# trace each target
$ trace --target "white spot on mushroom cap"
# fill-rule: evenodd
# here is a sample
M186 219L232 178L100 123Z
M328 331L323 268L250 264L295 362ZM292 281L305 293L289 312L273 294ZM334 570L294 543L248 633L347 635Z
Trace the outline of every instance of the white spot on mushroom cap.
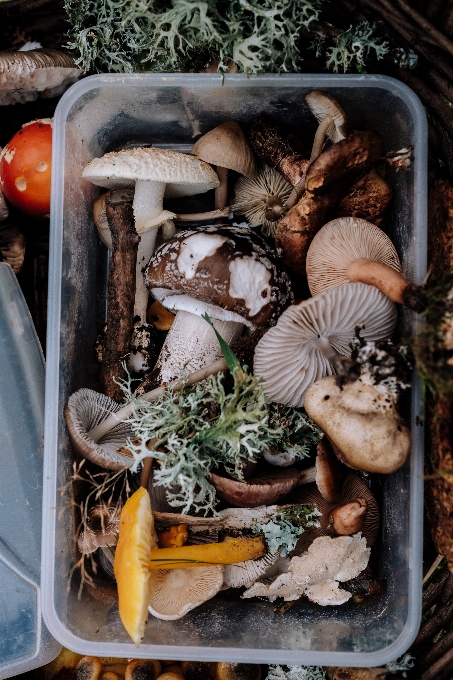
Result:
M14 183L15 183L16 188L20 191L25 191L27 187L27 182L25 177L21 176L16 178Z
M192 235L185 239L181 244L177 262L178 271L188 280L193 279L197 270L199 263L206 258L213 256L222 245L228 240L227 237L216 234L209 234L201 232Z
M7 144L2 151L0 155L0 162L3 158L9 165L11 162L16 152L16 148L10 148Z
M47 169L48 165L47 162L43 161L41 161L36 164L35 168L37 172L43 172Z
M255 316L261 310L263 306L269 303L271 296L271 287L269 284L271 277L271 273L263 263L249 256L241 257L231 261L229 266L230 276L229 294L232 298L243 299L248 309L251 317Z

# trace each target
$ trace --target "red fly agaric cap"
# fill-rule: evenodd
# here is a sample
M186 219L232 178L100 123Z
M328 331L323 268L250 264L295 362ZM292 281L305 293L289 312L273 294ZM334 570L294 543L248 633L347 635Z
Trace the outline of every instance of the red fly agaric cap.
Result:
M207 228L202 231L196 230L184 231L175 236L158 249L149 263L145 273L145 281L153 296L169 309L184 310L198 314L196 300L206 303L202 307L209 312L209 305L218 309L215 318L242 322L250 328L274 325L282 311L293 300L289 278L278 262L273 252L261 238L246 228L220 226Z
M48 217L50 210L50 196L52 141L52 119L40 119L29 123L23 126L3 149L0 155L0 185L5 196L16 208L32 217L40 219Z

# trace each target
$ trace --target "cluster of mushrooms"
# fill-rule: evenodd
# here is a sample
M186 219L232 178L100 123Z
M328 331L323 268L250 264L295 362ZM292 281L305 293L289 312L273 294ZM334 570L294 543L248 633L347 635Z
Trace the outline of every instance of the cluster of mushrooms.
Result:
M257 557L232 564L158 570L148 612L161 619L177 619L226 588L242 588L242 596L295 601L303 597L324 606L343 604L360 591L364 596L380 589L368 566L370 551L379 534L379 509L362 473L392 473L404 464L410 449L410 433L396 406L401 388L391 370L370 370L385 354L378 343L392 337L397 321L397 303L417 309L417 288L403 276L398 255L389 238L379 227L394 194L381 169L384 158L397 167L409 167L410 147L385 155L380 136L376 132L351 130L345 111L328 93L313 91L305 99L319 124L310 154L302 152L300 140L284 134L266 113L255 118L247 132L235 121L227 121L199 138L189 155L154 147L130 148L93 159L82 172L84 179L108 190L94 203L94 218L101 240L110 250L107 323L97 342L103 395L84 388L70 396L64 415L75 452L105 469L120 470L132 464L128 443L134 435L128 423L132 406L123 406L120 382L128 371L143 378L137 392L150 401L167 389L190 385L227 368L214 328L263 382L268 401L304 409L325 435L318 443L314 467L305 468L284 451L267 451L264 468L248 470L244 482L216 470L210 478L223 508L212 517L176 513L152 482L152 470L143 468L140 483L149 489L153 507L155 545L165 548L219 542L226 536L248 536L253 526L278 519L295 506L315 506L316 521L300 535L294 548L287 554L266 547ZM118 532L119 510L103 503L92 508L84 530L78 538L78 548L84 556L99 551L102 567L113 576L111 547ZM215 190L213 211L191 214L169 210L167 201L210 191ZM306 277L312 297L296 302L291 288L300 290ZM227 204L232 171L240 175L235 184L233 201ZM349 357L359 329L361 344L354 361ZM233 214L246 216L247 225L230 224ZM212 327L200 316L208 313Z

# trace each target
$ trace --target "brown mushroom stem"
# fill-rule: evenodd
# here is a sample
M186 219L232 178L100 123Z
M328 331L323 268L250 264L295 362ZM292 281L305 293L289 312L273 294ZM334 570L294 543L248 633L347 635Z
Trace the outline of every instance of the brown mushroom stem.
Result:
M283 204L281 200L278 196L268 196L266 203L265 218L270 221L278 221L282 215L284 210Z
M143 459L142 463L142 467L140 475L140 484L143 488L148 489L151 473L154 458L150 457ZM150 441L155 441L154 439Z
M226 206L227 202L228 182L228 169L220 166L216 166L216 172L218 177L220 181L220 185L215 189L215 209L222 209Z
M141 398L148 401L152 401L163 395L165 391L171 389L174 391L179 391L184 387L188 387L205 379L210 376L226 370L228 367L226 362L223 358L190 374L185 381L182 377L167 385L161 386L141 396ZM127 420L133 413L133 404L128 404L115 413L109 416L103 421L89 432L88 435L94 442L97 442L114 428L119 422Z
M320 123L317 129L313 143L311 154L309 161L310 163L317 158L320 154L322 150L324 143L326 134L329 128L333 124L333 119L331 115L327 115Z
M330 515L332 520L331 527L337 535L351 535L361 530L363 526L365 517L367 510L367 504L365 499L361 498L358 498L348 503L337 507L332 510Z
M122 391L120 386L116 381L126 376L123 364L124 358L129 352L133 323L135 292L135 282L137 251L140 238L135 230L133 211L130 203L124 201L121 192L113 192L106 204L107 219L112 235L113 247L109 270L107 324L103 357L101 368L101 380L105 394L116 401L120 401L122 397Z
M412 284L400 273L385 264L370 260L362 259L354 262L350 265L347 271L347 275L351 282L362 282L376 287L393 301L402 304L406 304L408 299L408 292L415 292L416 287Z

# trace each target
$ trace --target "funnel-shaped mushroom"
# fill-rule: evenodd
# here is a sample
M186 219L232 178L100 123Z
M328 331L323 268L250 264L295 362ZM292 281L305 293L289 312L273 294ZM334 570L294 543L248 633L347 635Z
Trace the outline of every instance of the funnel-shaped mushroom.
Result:
M323 226L314 238L307 253L307 277L310 290L314 295L326 289L350 282L360 281L377 287L394 302L404 302L404 290L412 286L401 272L401 266L397 252L389 237L375 225L357 218L344 217L335 219Z
M193 147L191 153L197 156L202 160L216 166L217 173L220 183L215 192L215 209L225 208L227 202L228 170L233 170L251 179L255 178L258 172L253 152L247 139L239 124L233 121L229 121L213 129L200 138Z
M403 465L410 451L411 439L407 426L396 410L395 401L388 392L379 391L376 386L368 384L359 379L340 388L335 377L326 377L312 385L306 393L304 405L311 418L321 427L331 442L338 457L350 467L368 472L391 473Z
M247 205L248 202L251 206L234 210L238 214L244 214L251 227L261 226L263 235L274 236L277 223L283 214L285 205L292 188L282 175L272 168L265 167L254 179L243 177L238 180L235 186L235 203Z
M150 600L148 609L151 614L157 618L165 620L177 620L193 609L214 596L220 591L223 585L224 565L213 565L211 566L169 570L163 569L158 570L155 576L153 593Z
M268 326L276 323L278 316L292 298L289 278L279 265L274 253L259 236L244 227L207 227L203 232L193 230L181 232L161 246L150 261L145 274L145 281L153 296L167 308L178 312L167 337L157 364L160 368L162 382L167 382L178 375L187 363L192 370L214 361L221 356L220 346L212 329L200 316L207 312L221 335L229 345L242 331L244 324L251 328Z
M332 373L339 354L348 357L351 352L350 343L355 336L355 329L361 326L365 338L370 340L390 337L395 327L397 314L394 304L374 287L354 282L333 288L289 308L282 314L276 326L268 331L258 343L255 352L254 373L265 380L265 395L269 400L299 407L303 405L305 392L310 385L321 377Z

